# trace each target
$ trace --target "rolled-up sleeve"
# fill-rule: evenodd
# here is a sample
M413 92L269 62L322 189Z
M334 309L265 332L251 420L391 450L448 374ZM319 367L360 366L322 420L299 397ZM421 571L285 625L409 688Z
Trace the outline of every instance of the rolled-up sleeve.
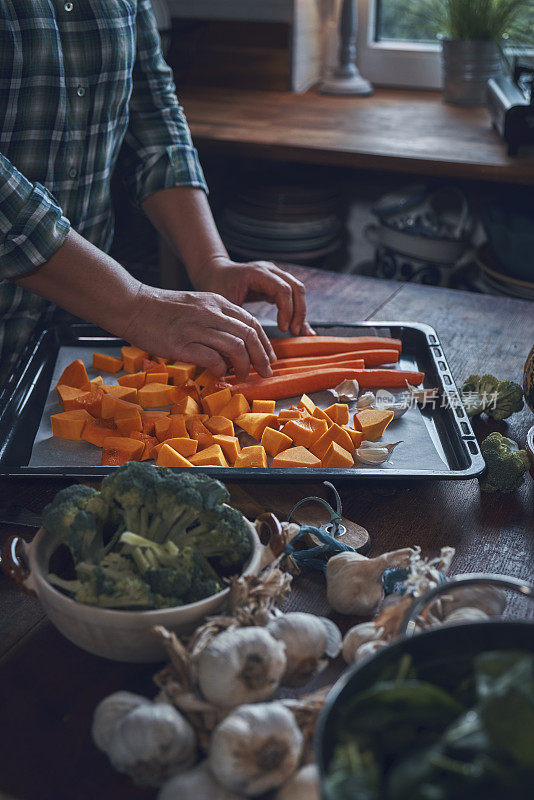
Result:
M136 59L133 71L133 87L129 105L130 120L119 157L118 167L134 201L139 204L150 195L162 189L178 186L198 187L208 191L197 152L193 145L184 113L177 99L171 70L165 62L161 52L160 40L150 0L139 0L137 15L137 42Z
M0 280L20 278L34 270L50 259L63 243L70 229L70 223L53 197L44 186L38 183L33 184L20 173L7 158L0 154Z

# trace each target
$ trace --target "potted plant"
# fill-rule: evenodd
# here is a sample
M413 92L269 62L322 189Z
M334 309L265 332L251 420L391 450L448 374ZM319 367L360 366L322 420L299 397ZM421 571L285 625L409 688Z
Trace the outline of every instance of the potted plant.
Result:
M459 105L474 106L485 105L487 80L502 72L505 64L504 45L532 43L534 16L533 0L417 0L417 16L425 18L425 22L429 24L442 41L442 52L445 102Z

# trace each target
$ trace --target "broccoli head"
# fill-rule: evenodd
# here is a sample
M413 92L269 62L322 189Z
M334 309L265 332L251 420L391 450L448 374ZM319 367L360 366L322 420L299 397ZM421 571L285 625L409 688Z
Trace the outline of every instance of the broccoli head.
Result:
M226 575L239 570L251 555L252 545L245 518L238 510L226 505L215 506L212 511L205 512L199 525L187 531L187 543L198 551L215 566L216 571Z
M42 516L43 527L51 533L56 534L60 540L70 548L75 563L82 561L96 562L103 553L103 533L108 513L108 506L98 491L82 484L76 484L59 491L53 501L44 508Z
M109 506L118 510L124 521L123 529L130 530L144 537L148 532L151 518L155 510L156 496L156 488L159 478L158 471L155 467L142 462L128 462L103 479L101 489L102 496Z
M513 491L519 487L523 481L524 474L529 470L529 460L527 452L519 449L518 445L512 440L503 436L495 431L482 442L481 449L486 465L486 471L480 479L481 490L485 492L492 492L496 491L507 492Z
M461 392L464 405L469 416L479 415L484 412L489 416L497 420L505 419L523 408L523 392L521 387L512 381L508 380L499 381L496 377L488 374L481 376L473 374L464 382Z

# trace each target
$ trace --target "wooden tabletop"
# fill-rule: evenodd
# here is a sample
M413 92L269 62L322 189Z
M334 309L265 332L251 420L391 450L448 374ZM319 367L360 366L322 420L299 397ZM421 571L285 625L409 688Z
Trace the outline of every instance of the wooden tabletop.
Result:
M92 712L98 700L118 688L155 695L151 679L154 667L113 663L87 654L67 642L46 620L38 601L22 594L0 575L0 722L2 733L0 752L0 790L20 800L146 800L156 797L154 791L137 789L111 769L105 757L92 746L89 734ZM489 571L534 579L534 482L528 475L521 489L512 494L480 494L477 480L410 483L379 481L341 486L344 514L369 529L373 554L418 543L425 555L434 556L444 544L457 548L451 572ZM292 271L307 284L310 319L317 321L406 320L425 322L436 328L457 383L473 372L489 372L519 380L525 359L534 341L534 306L528 302L428 287L387 282L293 267ZM5 480L0 483L0 503L14 503L39 512L63 484L59 481ZM246 489L264 506L276 505L282 496L288 503L310 494L325 493L322 486L309 484L246 485ZM322 576L295 579L291 607L328 614ZM492 430L502 431L522 444L534 417L527 409L507 423L476 426L476 434L482 438ZM0 545L14 532L31 538L31 532L5 526L0 526ZM339 661L313 685L333 680L343 666ZM258 304L250 307L260 316L273 319L272 308ZM333 616L345 629L353 620Z
M531 154L513 158L507 157L505 145L493 129L488 111L484 108L463 108L443 103L441 93L433 91L390 89L378 89L371 98L326 96L313 89L303 94L285 92L251 91L221 88L193 87L182 91L179 98L184 106L195 143L204 150L213 149L224 154L341 166L373 170L385 170L446 177L527 184L534 184L534 159Z

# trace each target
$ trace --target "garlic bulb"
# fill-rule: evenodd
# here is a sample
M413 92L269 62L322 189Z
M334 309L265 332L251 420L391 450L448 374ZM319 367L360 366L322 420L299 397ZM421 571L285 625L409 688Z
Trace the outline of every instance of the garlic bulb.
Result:
M99 749L105 752L108 750L114 729L119 720L125 716L131 711L141 705L152 703L149 699L139 695L125 691L118 691L103 699L96 707L93 718L92 731L92 737L94 742Z
M380 444L373 442L363 441L355 451L355 456L358 462L375 465L384 463L388 461L393 451L402 441L391 444Z
M301 686L310 680L316 672L326 666L325 655L332 657L337 656L341 648L342 638L338 627L329 619L302 612L292 612L280 616L268 623L267 629L274 638L284 643L287 662L281 683L286 686Z
M500 616L503 612L506 605L506 595L504 591L494 586L484 585L480 586L474 585L472 586L452 586L447 594L439 598L430 606L430 610L437 616L442 619L455 610L466 606L477 608L483 611L489 616Z
M204 762L193 769L176 776L168 781L160 790L157 800L241 800L242 796L235 793L225 787L216 780L209 768L208 761Z
M171 705L164 703L151 703L140 705L121 718L116 725L106 752L114 768L129 775L137 784L157 786L180 771L190 768L196 760L196 739L194 730L188 721Z
M376 401L376 397L372 392L368 391L361 395L358 399L356 405L357 409L360 410L373 407Z
M320 800L320 795L318 771L316 764L308 764L296 772L282 787L275 796L275 800Z
M474 607L462 607L454 610L443 619L442 624L448 625L449 624L460 624L465 623L486 621L486 620L490 619L489 615L481 609Z
M280 702L243 705L236 709L215 728L211 741L209 757L210 768L217 779L230 790L249 796L256 796L282 785L298 767L303 747L303 736L291 711Z
M377 558L369 559L356 552L342 552L329 559L326 570L327 588L327 596L329 604L334 610L344 614L353 614L361 616L368 616L374 613L383 596L382 575L385 569L393 566L408 567L413 550L408 548L398 550L383 554Z
M285 645L277 640L264 628L254 626L228 630L217 635L201 653L198 662L198 682L203 695L210 702L218 706L230 708L249 702L261 701L271 696L278 686L286 667Z
M365 643L376 640L381 636L382 628L377 629L373 621L369 622L364 622L350 628L343 640L343 656L347 664L351 664L357 661L359 648Z

